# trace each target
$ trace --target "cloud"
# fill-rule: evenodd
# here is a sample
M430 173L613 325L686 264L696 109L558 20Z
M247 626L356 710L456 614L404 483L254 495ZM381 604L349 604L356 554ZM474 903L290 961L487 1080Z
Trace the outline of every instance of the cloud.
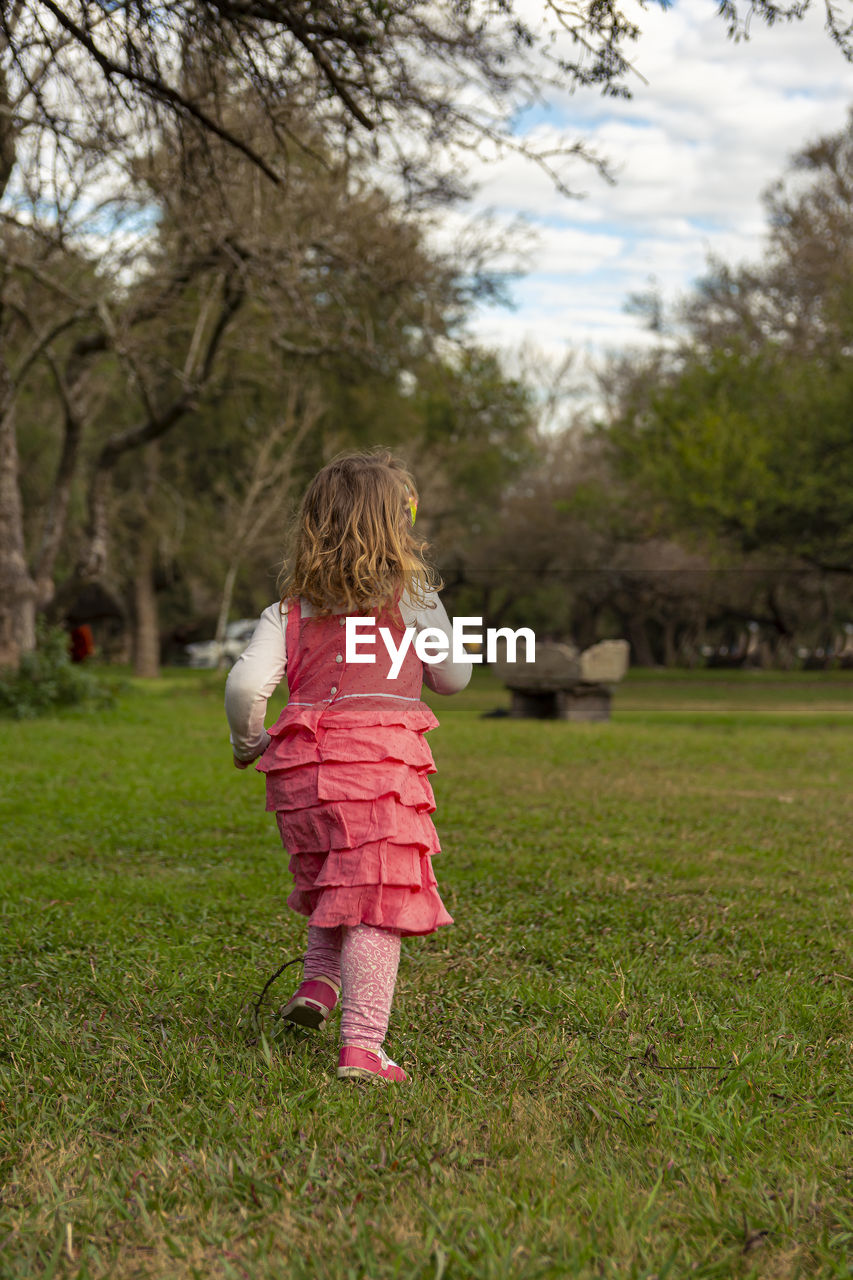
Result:
M765 230L761 193L782 173L792 154L812 139L843 127L853 94L853 72L824 30L820 12L809 10L804 21L767 27L754 20L751 40L736 43L727 38L725 23L704 0L681 0L673 9L636 9L642 33L631 62L648 83L637 79L632 100L605 99L588 91L547 93L545 103L519 116L518 138L551 146L559 137L582 140L607 159L617 180L611 187L591 167L576 159L565 166L564 177L585 199L569 200L559 194L548 176L521 156L508 155L493 165L474 165L471 176L480 181L474 209L505 223L522 214L536 230L536 244L527 254L529 277L513 286L517 310L502 317L493 309L482 309L473 326L482 339L505 345L531 337L550 350L570 345L593 350L647 341L639 322L623 313L626 295L655 281L667 297L683 293L703 271L709 252L732 261L758 257Z

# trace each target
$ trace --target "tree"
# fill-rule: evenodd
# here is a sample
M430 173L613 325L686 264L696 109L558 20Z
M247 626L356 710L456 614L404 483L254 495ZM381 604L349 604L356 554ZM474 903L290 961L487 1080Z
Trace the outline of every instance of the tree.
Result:
M249 160L268 180L288 191L294 150L311 156L319 133L329 154L365 157L389 171L411 207L456 199L466 191L460 159L469 150L523 149L565 189L562 159L587 154L581 142L538 152L518 142L510 127L516 109L537 97L547 79L624 95L631 70L624 52L638 31L613 0L585 0L579 5L543 0L540 13L528 20L520 6L461 0L437 7L428 0L275 0L135 0L132 5L96 0L0 0L0 194L6 226L34 234L55 251L97 233L101 241L101 289L87 303L93 324L81 327L73 354L61 368L54 350L58 333L85 318L74 308L32 339L32 350L16 368L0 357L0 663L12 665L33 642L35 605L50 589L52 573L45 571L41 587L26 564L15 414L23 376L38 360L51 367L66 426L46 532L47 568L62 540L67 504L86 430L78 401L92 364L147 319L143 310L116 327L112 306L128 237L138 249L151 208L140 196L138 174L170 129L182 176L205 172L214 178L223 145ZM156 386L138 420L105 442L92 475L90 549L93 570L103 558L104 483L120 457L161 437L196 403L212 373L222 339L245 296L243 258L233 240L217 242L217 290L208 289L177 385ZM733 3L723 7L731 30L737 32L754 12L767 22L798 16L806 5L788 9L752 0L743 17ZM0 300L0 350L14 345L21 320L6 294ZM241 95L261 110L277 144L272 153L254 140L257 112L231 110ZM851 33L840 26L834 6L828 5L828 27L847 56ZM562 30L571 38L570 55L554 56L550 37ZM187 289L191 279L183 272L165 290Z
M216 529L205 543L217 546L231 565L232 584L239 564L219 536L225 528L245 552L270 540L270 524L257 508L262 493L271 518L285 507L292 478L301 474L308 453L314 466L339 447L376 439L378 404L388 405L385 439L401 439L401 419L412 420L400 380L435 364L437 343L445 342L469 304L473 288L465 263L428 249L420 221L368 183L353 162L318 164L323 149L318 138L312 157L293 156L286 202L275 188L255 185L244 157L224 152L211 182L203 171L192 180L190 200L184 195L186 172L156 177L166 207L158 228L158 261L181 262L210 229L239 248L247 300L222 346L220 366L205 399L176 437L177 455L162 435L170 473L185 476L185 488L209 494L217 512L188 497L194 524ZM278 483L270 484L259 462L266 436L278 437L286 420L287 429L269 459L272 472L282 467ZM179 309L157 323L173 345L182 325ZM148 353L136 352L136 371L163 361L163 341ZM272 524L281 551L282 520ZM124 483L134 486L136 471L124 472ZM226 591L218 625L226 621ZM306 414L313 439L307 441Z
M756 553L827 572L853 573L853 223L853 116L846 130L806 148L795 160L791 173L768 194L770 229L765 255L758 265L732 269L719 264L685 307L688 332L673 352L659 354L622 381L622 394L606 427L606 438L619 471L657 508L660 528L715 537L720 545L744 554Z
M764 195L769 229L761 262L734 266L714 260L690 299L686 299L682 316L693 344L709 351L733 346L749 355L773 348L800 358L832 358L845 350L853 330L853 111L845 129L808 145L793 157L789 169Z
M294 384L276 422L264 431L247 472L241 477L233 477L223 495L226 514L223 530L225 543L223 558L225 571L214 639L221 645L225 638L237 575L245 560L263 545L270 528L277 526L282 508L292 497L297 450L306 434L315 424L320 412L319 401Z
M168 524L155 503L161 454L148 446L165 439L186 418L209 452L220 417L212 403L230 401L232 417L238 417L243 390L254 382L266 407L257 427L276 422L280 407L270 405L277 389L286 391L301 367L313 368L312 379L362 379L367 375L395 383L400 367L425 358L468 304L473 286L461 264L426 250L421 224L360 177L352 161L322 163L319 140L311 157L297 151L291 162L288 198L268 184L259 187L244 157L222 146L215 172L170 148L137 167L135 180L147 193L148 208L160 210L155 229L149 232L130 284L121 288L96 279L80 340L87 350L89 375L97 368L102 392L96 413L66 415L65 440L73 442L72 461L64 473L70 484L86 437L88 529L78 557L77 574L64 583L64 600L85 581L107 573L110 526L123 519L131 532L122 572L135 582L128 613L146 624L136 635L137 670L151 673L156 667L156 609L152 581L157 571L156 526ZM262 117L254 134L269 149L272 143ZM146 448L145 464L125 466L125 459ZM123 504L111 501L110 491L130 489ZM252 443L250 432L240 446L241 455ZM47 574L42 604L51 596ZM139 560L138 572L126 558L131 554Z
M327 0L309 4L302 0L140 0L131 5L106 4L101 0L33 0L29 4L6 0L0 7L0 30L8 95L15 112L0 124L5 177L11 172L21 123L75 146L102 129L105 119L121 154L167 118L180 123L183 136L197 144L215 136L241 152L274 182L287 182L285 158L264 156L239 124L223 120L222 106L233 83L246 84L277 130L282 153L289 139L311 146L311 134L318 126L331 150L350 153L367 145L393 166L414 199L442 199L459 194L461 179L451 153L479 147L519 147L507 126L518 107L539 96L544 77L624 94L630 68L623 51L638 31L613 0L576 5L547 0L529 20L511 0L499 5L456 0L438 7L425 0ZM551 50L552 36L562 30L570 36L571 55L557 58ZM530 154L555 173L556 153L544 151ZM76 100L80 109L69 111L55 104ZM299 117L310 126L307 136L292 122Z
M615 631L630 638L636 663L675 662L679 645L688 640L695 644L712 607L705 557L647 532L644 516L610 471L601 443L581 419L574 427L536 439L529 463L502 493L487 528L470 542L465 568L471 612L483 611L491 625L529 625L542 637L569 638L583 648Z
M60 549L81 436L81 417L93 400L93 388L86 383L91 355L100 348L97 331L82 332L95 318L99 290L91 263L62 244L59 237L42 238L31 231L19 230L0 236L0 501L0 665L14 665L20 650L33 647L36 608L49 598L48 584ZM55 395L47 417L60 416L62 443L55 456L52 479L42 486L43 517L31 531L32 559L28 560L26 536L28 522L20 480L18 420L20 404L43 374L45 367ZM42 434L45 424L43 417L37 428Z

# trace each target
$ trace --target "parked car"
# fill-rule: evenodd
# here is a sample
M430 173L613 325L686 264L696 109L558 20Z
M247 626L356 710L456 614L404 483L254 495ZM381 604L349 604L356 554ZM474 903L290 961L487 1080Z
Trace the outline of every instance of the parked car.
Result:
M245 649L255 630L257 619L243 619L227 624L224 641L220 643L214 639L192 643L184 647L191 668L216 669L220 662L220 658L224 659L224 664L230 667Z

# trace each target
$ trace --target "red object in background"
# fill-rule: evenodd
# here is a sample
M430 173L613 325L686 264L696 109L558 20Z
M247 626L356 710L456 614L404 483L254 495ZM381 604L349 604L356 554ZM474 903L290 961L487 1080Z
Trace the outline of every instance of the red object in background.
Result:
M73 662L79 663L94 655L95 649L91 628L88 624L80 624L71 630L71 658Z

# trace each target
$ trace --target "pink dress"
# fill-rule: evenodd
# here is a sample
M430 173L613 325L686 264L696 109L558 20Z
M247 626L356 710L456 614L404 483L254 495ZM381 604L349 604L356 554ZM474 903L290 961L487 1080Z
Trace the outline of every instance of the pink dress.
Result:
M410 646L396 679L388 678L391 661L376 629L375 664L347 664L345 654L345 617L303 618L299 601L290 601L286 623L288 704L270 732L271 741L256 767L266 774L267 810L274 810L296 885L287 903L318 927L365 924L396 930L405 935L426 934L453 922L439 896L430 856L441 848L430 816L436 806L428 776L436 769L424 734L439 722L420 697L424 666ZM393 627L396 645L402 632Z

